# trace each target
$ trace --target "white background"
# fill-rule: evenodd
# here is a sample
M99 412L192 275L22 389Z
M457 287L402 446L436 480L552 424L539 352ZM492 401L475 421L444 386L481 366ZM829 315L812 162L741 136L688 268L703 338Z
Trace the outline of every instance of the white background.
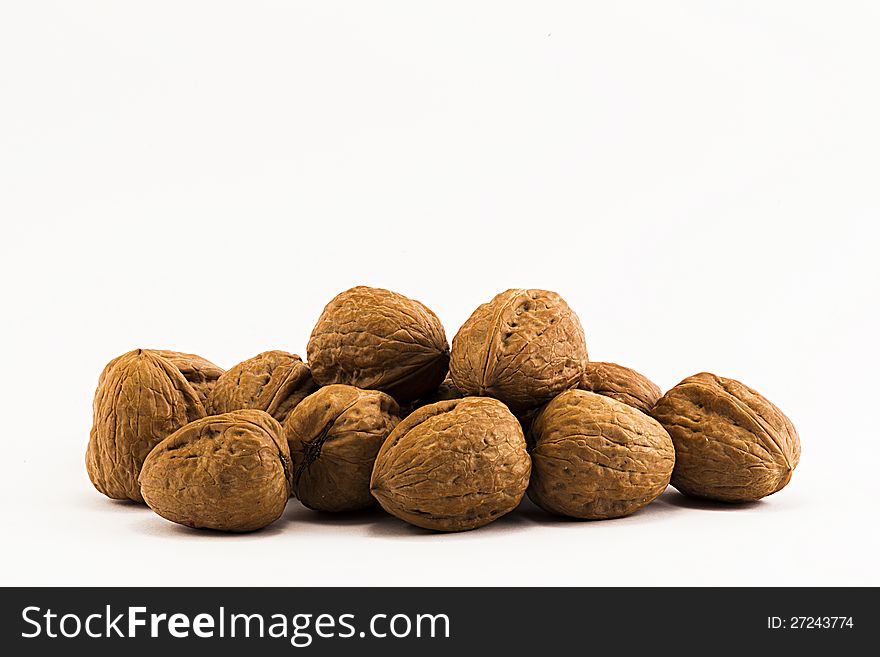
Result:
M869 2L416 3L412 2L28 2L0 4L0 185L2 312L2 584L232 584L236 585L431 584L665 584L878 585L877 462L878 216L880 209L880 8ZM328 299L355 283L388 287L425 302L444 320L449 339L474 308L508 286L558 290L581 316L593 360L614 360L643 371L665 389L701 370L737 378L762 392L790 415L802 435L803 459L788 489L755 505L736 507L693 503L672 490L630 519L570 523L549 517L530 504L484 529L457 535L428 534L378 512L339 518L311 513L292 500L284 517L265 531L239 537L196 531L168 523L144 507L109 501L92 489L83 466L94 388L105 361L136 346L197 352L225 367L273 347L303 354L311 328Z

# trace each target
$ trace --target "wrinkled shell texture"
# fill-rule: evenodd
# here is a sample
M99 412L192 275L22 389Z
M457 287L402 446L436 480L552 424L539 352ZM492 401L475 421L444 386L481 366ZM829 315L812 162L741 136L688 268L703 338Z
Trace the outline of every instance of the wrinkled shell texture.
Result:
M421 303L387 290L360 286L350 289L338 295L326 306L311 335L307 349L307 356L315 380L321 385L339 383L386 392L402 404L430 393L440 385L448 371L449 349L444 330L437 316Z
M240 410L229 413L203 418L185 426L163 441L150 453L141 472L140 481L144 499L157 514L171 521L191 527L231 531L252 531L268 525L281 516L289 497L290 460L287 445L281 436L282 426L266 413L256 410Z
M543 408L536 418L529 432L529 442L533 468L528 494L532 501L549 512L582 519L604 519L626 516L648 504L667 488L673 468L675 456L671 438L659 423L646 415L621 402L591 392L572 390L561 394Z
M294 495L306 506L316 510L334 512L358 510L373 505L375 501L370 492L370 478L377 453L388 436L399 421L397 403L387 394L374 390L364 390L351 386L338 384L324 387L307 398L293 410L284 426L293 464Z
M754 390L737 381L702 372L688 378L664 394L651 413L669 432L675 444L676 464L671 484L681 492L692 496L731 502L740 502L757 500L780 490L788 483L800 457L800 439L791 421L774 405Z
M489 302L478 307L457 333L453 341L450 371L454 383L464 394L495 397L508 405L513 412L521 412L540 405L562 391L578 385L588 356L583 329L576 315L561 297L555 293L541 290L512 289L499 294Z
M153 354L163 357L175 366L194 389L206 410L208 398L214 386L225 370L198 355L166 350L150 350Z
M208 413L219 414L241 409L253 409L265 411L277 420L283 423L291 411L305 398L317 389L309 368L299 356L282 351L275 350L264 352L234 366L219 378L209 398Z
M579 388L612 398L635 408L644 413L648 414L662 395L661 389L646 377L632 369L614 363L604 362L590 362L585 365L584 373Z
M115 359L108 364L100 376L93 404L93 422L86 454L86 465L89 476L96 489L111 498L143 501L138 483L138 476L145 458L158 443L191 421L204 417L206 412L198 394L177 367L159 351L136 349Z
M469 530L482 526L513 510L519 503L527 487L531 465L519 423L503 404L494 399L469 397L462 399L441 402L420 408L400 423L386 440L377 457L371 481L371 490L385 510L403 520L422 528L445 531Z

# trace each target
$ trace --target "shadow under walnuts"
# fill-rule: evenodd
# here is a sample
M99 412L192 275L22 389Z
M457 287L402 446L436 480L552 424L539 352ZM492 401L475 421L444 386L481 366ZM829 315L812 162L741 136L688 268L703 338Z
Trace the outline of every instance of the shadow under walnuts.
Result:
M577 527L594 526L608 527L615 524L648 519L674 512L669 506L663 503L662 496L657 500L630 515L622 517L598 520L577 518L550 513L542 509L525 497L518 508L514 513L520 515L528 522L535 525L560 527L565 526Z
M325 527L365 527L368 535L373 537L414 538L443 537L449 539L457 535L473 535L473 532L445 532L428 530L407 523L391 515L377 505L370 508L352 512L330 513L319 512L308 509L292 498L282 519L277 524L293 523L297 525L309 525ZM528 522L515 511L478 530L480 537L493 533L508 531Z
M126 508L135 510L152 511L149 507L142 503L127 499L117 499L107 498L107 500L101 500L105 503L109 503L112 506L122 509Z
M331 527L349 527L366 526L368 535L379 538L420 538L441 537L447 541L456 536L472 536L476 534L482 537L509 532L529 525L552 526L572 526L599 525L606 527L613 523L643 521L685 509L724 512L746 511L764 506L764 501L744 503L726 503L689 497L670 487L653 502L630 516L600 521L579 519L551 514L538 507L526 495L515 510L478 530L461 532L439 532L416 527L396 518L377 506L355 512L327 513L310 510L294 499L290 500L282 517L273 524L253 532L231 533L207 529L198 529L159 520L153 523L153 514L148 521L137 523L138 530L146 534L157 537L187 536L192 538L212 540L258 539L281 534L291 530L289 524ZM147 509L144 505L124 501L114 502L115 506Z
M372 536L386 538L424 538L439 537L445 540L455 540L455 537L468 536L487 537L494 534L501 534L513 531L529 523L516 509L488 524L474 530L455 532L436 531L415 526L398 519L388 514L384 514L384 518L370 526L368 531Z
M671 492L667 491L652 503L633 514L625 517L598 521L574 518L549 513L535 505L526 495L515 510L503 516L497 520L474 531L454 532L437 532L420 528L398 520L389 515L380 513L381 517L368 530L372 535L384 537L427 537L434 536L451 537L459 535L470 536L477 534L482 537L513 531L533 525L562 527L566 526L582 528L586 526L607 527L614 523L623 523L629 521L643 521L678 511L675 507L663 498ZM673 495L681 495L673 491Z
M361 510L346 512L324 512L308 509L297 500L292 497L279 523L309 524L323 526L355 526L371 524L385 520L396 520L377 505Z
M586 520L551 514L543 510L525 497L518 508L514 513L520 514L533 523L546 526L600 524L607 527L610 523L620 523L636 521L644 521L665 515L677 513L679 509L692 509L710 511L731 512L742 511L759 508L763 505L762 501L743 503L727 503L688 497L670 486L657 498L649 504L630 515L618 518L599 520Z
M645 520L676 512L678 508L690 503L702 504L700 500L691 500L669 487L658 499L630 516L608 520L594 521L567 517L548 513L536 505L525 495L516 509L493 522L474 531L454 532L433 531L415 526L398 519L376 506L365 510L347 513L323 513L310 510L291 499L282 521L331 527L336 526L366 526L368 534L377 537L406 538L472 536L476 534L483 537L507 532L530 525L551 526L583 526L597 524L607 526L611 523ZM743 505L719 505L724 509ZM704 508L715 508L710 503Z
M692 497L685 495L670 487L658 499L669 505L680 508L712 511L729 512L744 511L759 508L765 505L764 500L759 500L747 502L726 502Z
M234 541L239 540L258 540L284 533L285 529L282 522L278 521L266 527L252 531L238 532L232 532L207 528L195 528L180 524L169 522L152 513L151 517L135 524L135 528L141 533L152 537L165 538L174 538L185 537L198 540Z

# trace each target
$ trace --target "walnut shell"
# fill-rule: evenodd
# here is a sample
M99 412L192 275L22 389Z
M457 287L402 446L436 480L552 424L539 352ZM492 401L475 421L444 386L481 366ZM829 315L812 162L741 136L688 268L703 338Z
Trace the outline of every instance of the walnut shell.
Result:
M164 358L176 366L181 373L194 389L206 410L209 396L214 386L224 370L213 363L197 355L167 350L150 350L155 354Z
M455 384L464 394L494 397L502 401L516 414L541 405L563 390L577 386L588 358L583 329L576 315L557 293L540 290L510 289L477 308L453 339L450 373Z
M362 389L342 384L333 384L319 389L295 408L283 426L293 462L293 487L295 496L307 507L315 510L332 512L353 511L372 506L375 502L370 492L370 478L377 453L389 434L399 421L397 404L392 397L379 391Z
M632 369L611 362L590 362L586 364L579 388L588 391L603 395L624 403L644 413L648 414L662 395L661 389L646 377Z
M701 373L685 379L666 393L653 408L652 414L670 433L676 449L676 463L671 482L674 487L687 495L728 502L754 501L779 491L789 482L800 457L800 439L791 421L774 405L754 390L735 380L724 378L708 373Z
M281 423L285 421L290 412L305 398L317 389L309 368L299 356L278 350L261 353L234 366L219 378L209 398L207 410L212 414L219 414L241 409L253 409L265 411Z
M191 527L239 532L252 531L269 525L281 516L288 500L290 489L290 459L287 445L281 436L281 424L262 411L248 409L202 418L183 427L157 445L145 461L140 477L141 490L145 501L157 514L171 521Z
M111 498L143 501L137 479L145 458L158 443L189 422L205 416L206 412L198 394L173 362L162 355L170 352L144 349L136 349L112 360L101 373L93 404L94 419L86 454L86 465L89 476L96 489Z
M516 508L527 487L531 465L518 421L503 404L494 399L470 397L440 402L417 409L394 429L380 450L372 473L371 492L386 511L416 526L440 531L461 531L483 526Z
M428 394L439 386L448 372L449 349L444 330L437 316L422 303L388 290L359 286L341 293L328 303L313 330L307 348L307 356L315 380L321 385L339 383L386 392L402 404Z
M610 398L582 390L569 390L559 395L541 410L531 426L528 439L533 468L528 494L532 501L549 512L582 519L607 519L629 515L651 502L667 488L673 468L675 455L671 438L657 421L627 405Z

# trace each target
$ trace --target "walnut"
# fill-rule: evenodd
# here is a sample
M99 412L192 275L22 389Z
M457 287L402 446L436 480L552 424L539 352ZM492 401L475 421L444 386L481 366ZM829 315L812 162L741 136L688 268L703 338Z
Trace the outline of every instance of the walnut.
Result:
M675 445L676 461L671 484L686 495L728 502L754 501L779 491L789 482L800 458L800 439L791 421L774 405L757 392L737 381L705 372L687 378L667 392L654 407L652 414L669 432Z
M241 409L255 409L264 411L283 423L291 411L306 397L317 389L309 368L299 356L282 351L266 351L234 366L219 378L209 398L208 413L219 414Z
M612 398L631 406L644 413L649 413L662 394L659 387L643 375L629 368L611 362L590 362L585 364L584 372L579 388Z
M478 307L454 337L450 367L450 372L455 385L466 395L490 396L501 400L515 413L527 411L544 403L563 390L578 386L588 357L583 330L577 316L557 293L540 290L511 289L498 295L489 302Z
M315 510L334 512L359 510L376 503L370 492L370 478L376 456L382 444L399 420L397 416L398 406L392 397L379 391L360 389L349 385L336 384L324 387L308 397L292 411L284 425L285 433L293 462L293 493L304 505Z
M140 482L143 498L156 513L171 521L191 527L240 532L251 531L267 526L280 517L285 508L290 493L290 459L287 445L281 436L281 424L262 411L248 409L202 418L183 427L157 445L144 462Z
M528 441L533 467L528 496L540 507L552 513L583 519L605 519L629 515L651 502L665 490L669 482L675 458L673 445L669 435L658 422L627 405L610 398L582 390L571 390L562 393L545 406L535 418L529 432Z
M167 355L172 353L178 363L183 355L159 350L136 349L111 361L101 373L93 404L94 419L86 454L86 465L89 476L96 489L111 498L143 501L137 479L145 458L159 442L189 422L204 417L206 413L199 394Z
M359 286L340 293L326 306L311 335L307 349L307 356L315 380L321 385L339 383L386 392L403 405L436 389L448 371L449 349L443 328L437 316L421 303L389 290Z
M371 491L386 511L412 524L429 529L445 531L469 530L485 525L514 509L520 501L528 484L530 463L521 429L516 419L503 404L494 399L469 397L461 399L440 402L417 409L393 430L379 452L371 477Z
M221 375L223 375L224 370L211 362L197 355L167 350L150 350L155 354L164 358L173 364L181 373L194 389L203 405L207 411L207 401L211 391Z

